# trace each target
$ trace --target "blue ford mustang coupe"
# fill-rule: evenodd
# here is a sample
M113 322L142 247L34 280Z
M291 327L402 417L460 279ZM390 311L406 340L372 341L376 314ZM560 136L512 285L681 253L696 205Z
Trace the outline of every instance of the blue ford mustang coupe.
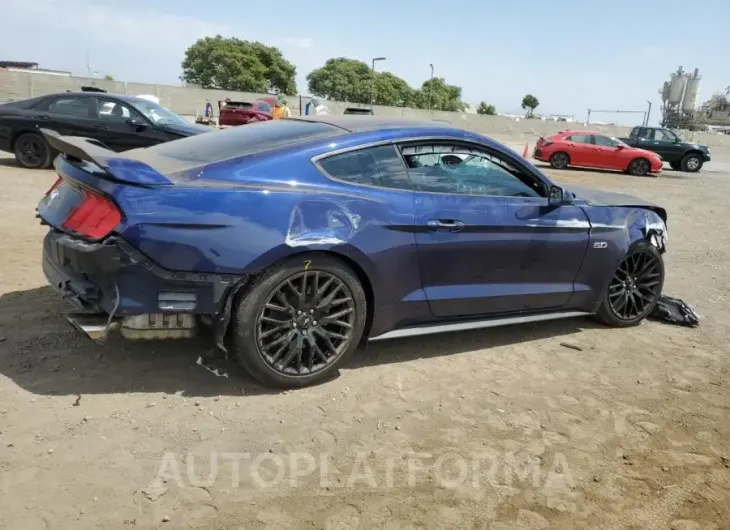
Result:
M521 156L486 137L437 122L390 121L379 117L347 116L270 121L198 136L119 154L93 140L43 131L50 144L61 153L54 163L60 177L37 206L40 219L51 228L44 240L43 268L50 284L77 307L69 320L95 339L115 329L128 338L192 337L202 325L213 329L217 347L231 354L254 376L269 387L297 387L328 378L363 339L373 340L589 315L612 327L637 325L652 311L660 296L664 278L663 254L667 238L665 210L626 195L558 187Z

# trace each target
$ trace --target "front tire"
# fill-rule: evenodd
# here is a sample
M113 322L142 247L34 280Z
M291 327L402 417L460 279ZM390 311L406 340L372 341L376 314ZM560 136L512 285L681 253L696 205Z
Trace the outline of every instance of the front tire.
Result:
M662 255L655 247L646 241L642 240L631 246L628 253L623 258L606 287L599 310L596 315L597 320L606 325L614 327L628 327L637 325L647 317L654 309L661 296L664 279L664 267Z
M630 175L637 176L645 176L650 172L651 168L650 162L645 158L639 158L632 160L628 167L628 171Z
M45 169L51 166L52 160L52 151L50 146L42 136L34 133L24 133L17 138L14 143L14 152L17 162L22 166L29 169Z
M683 171L688 172L697 172L701 169L703 165L703 161L702 157L698 154L694 153L690 153L683 158L681 162L681 167Z
M346 358L354 352L362 338L367 316L367 302L365 293L356 275L348 265L333 256L318 254L308 254L288 259L268 269L256 278L241 298L237 310L233 338L233 352L237 360L248 372L265 386L286 389L311 385L330 378Z

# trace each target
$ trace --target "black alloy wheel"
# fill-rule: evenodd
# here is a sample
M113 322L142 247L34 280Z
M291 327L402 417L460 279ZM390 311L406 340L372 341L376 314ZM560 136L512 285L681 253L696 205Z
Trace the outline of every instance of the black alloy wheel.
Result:
M611 311L620 321L631 322L639 321L644 318L653 310L661 295L663 280L663 265L657 253L647 248L638 248L625 257L617 269L608 287L608 300Z
M570 162L569 156L563 152L557 152L550 156L549 162L551 166L555 169L563 169L567 168Z
M636 176L645 176L650 172L651 168L650 162L644 158L638 158L631 162L628 169L630 174Z
M277 285L273 290L261 309L256 322L256 342L260 355L269 367L279 373L290 377L315 374L326 369L341 357L353 342L356 316L356 304L350 288L339 278L330 272L305 270L291 275Z
M16 159L23 167L31 169L41 169L50 166L50 148L44 139L36 134L30 133L22 134L15 142L14 147L14 152Z

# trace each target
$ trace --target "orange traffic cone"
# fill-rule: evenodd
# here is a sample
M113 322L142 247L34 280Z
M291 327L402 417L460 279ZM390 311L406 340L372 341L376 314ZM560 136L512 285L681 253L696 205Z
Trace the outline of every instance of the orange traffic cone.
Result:
M526 143L523 153L523 158L527 158L528 156L528 145L530 145Z

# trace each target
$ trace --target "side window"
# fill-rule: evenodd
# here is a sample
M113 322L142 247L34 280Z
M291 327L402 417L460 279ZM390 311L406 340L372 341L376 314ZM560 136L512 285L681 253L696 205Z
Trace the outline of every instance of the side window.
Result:
M428 145L404 146L402 150L414 188L419 191L441 193L488 196L531 197L541 197L543 187L540 181L499 155L476 148L457 145L430 144Z
M648 128L642 128L639 134L639 137L642 138L649 140L653 139L653 130Z
M91 98L83 97L60 97L53 100L48 107L48 112L52 113L77 117L87 118L91 117L90 106Z
M396 189L412 189L406 169L394 145L387 145L348 152L321 159L318 164L328 175L336 179L359 185L364 185Z
M638 127L634 127L631 131L629 138L637 138L639 135L640 128Z
M654 132L654 139L660 141L666 141L673 142L675 138L672 134L667 131L662 129L655 129Z
M600 135L593 135L594 143L599 146L610 147L618 147L618 142L608 137Z
M258 110L265 113L272 114L272 110L269 104L264 102L257 104L257 110Z
M575 143L588 144L592 144L591 135L572 135L567 138L568 141L571 141Z
M98 98L98 115L100 120L105 121L123 122L133 117L138 117L128 106L116 101L102 98Z

